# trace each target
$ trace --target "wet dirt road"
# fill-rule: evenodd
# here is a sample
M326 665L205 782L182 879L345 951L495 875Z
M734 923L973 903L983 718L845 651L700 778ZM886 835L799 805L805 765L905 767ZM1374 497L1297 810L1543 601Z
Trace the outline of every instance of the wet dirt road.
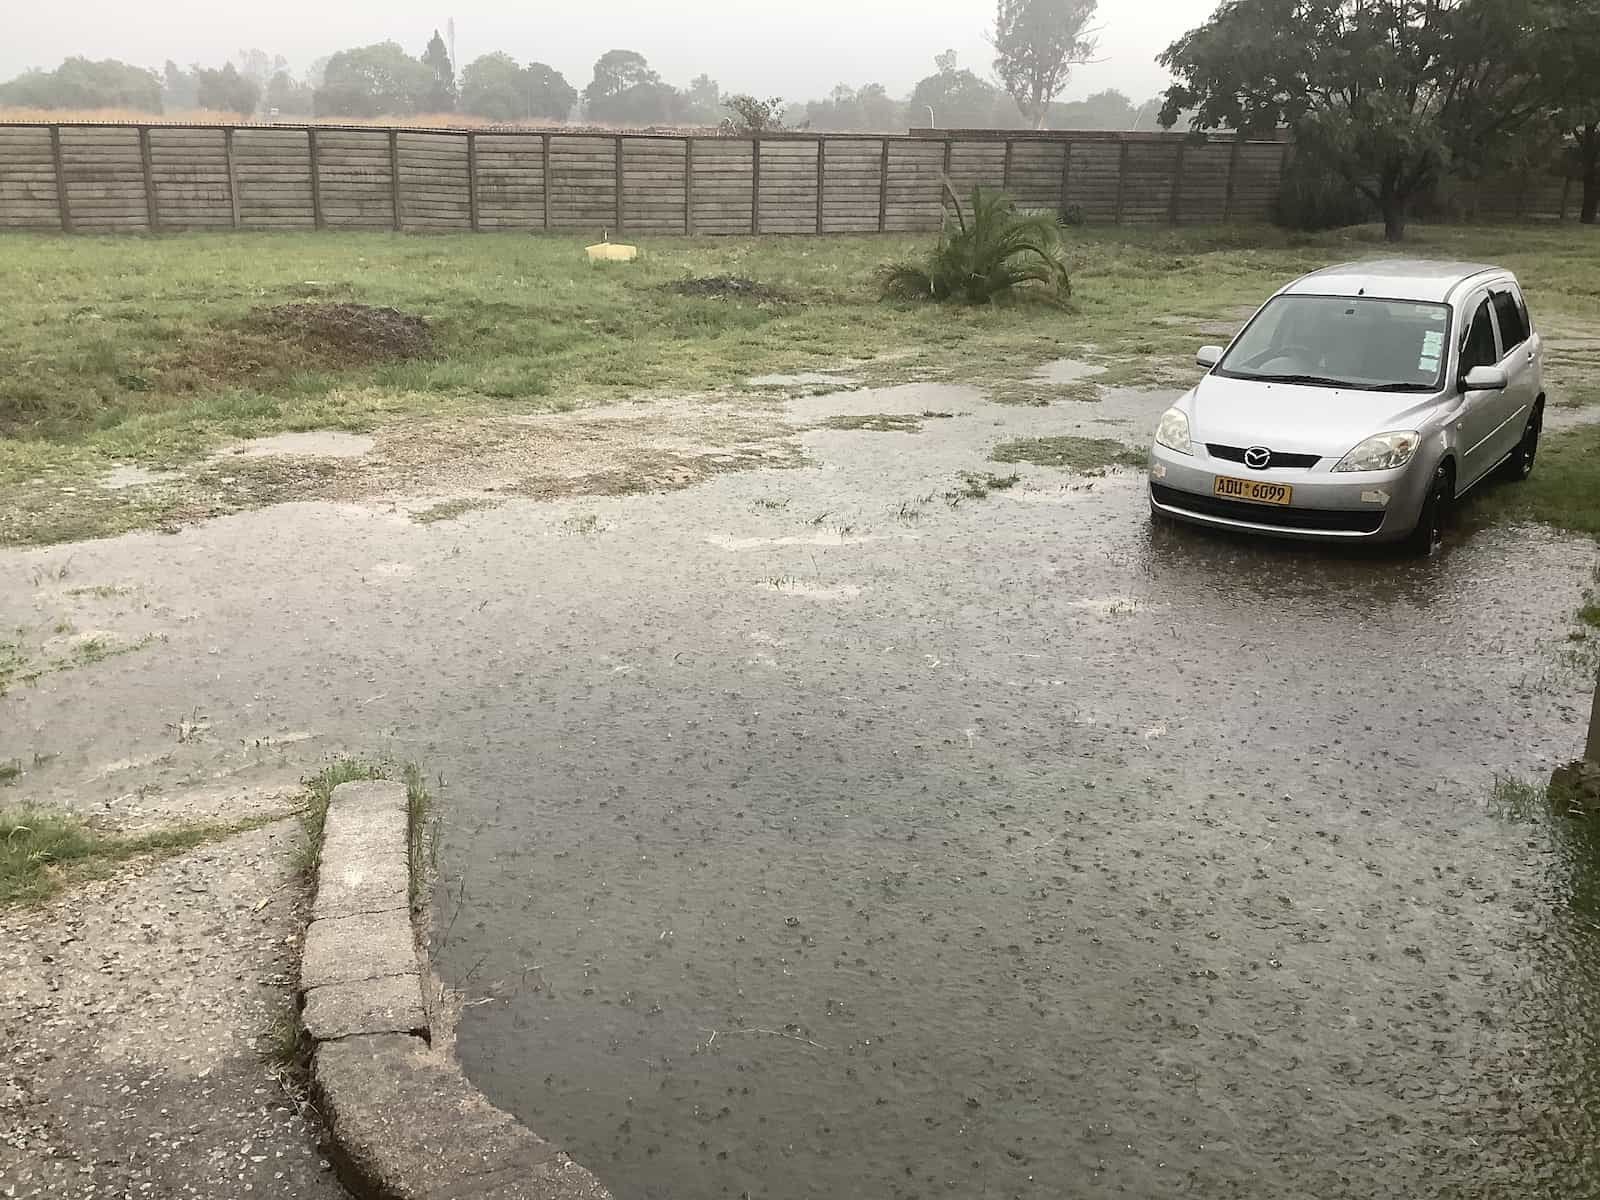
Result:
M1594 886L1549 830L1490 810L1494 775L1536 776L1578 749L1588 698L1564 640L1596 558L1591 545L1527 527L1476 530L1421 564L1149 528L1136 473L1095 480L1025 466L1015 487L953 501L999 439L1051 433L1135 438L1169 397L1138 394L1038 410L996 407L967 389L919 387L794 401L795 421L870 414L917 415L922 433L820 430L803 435L811 468L733 473L673 494L508 506L425 527L379 507L295 506L71 549L72 581L130 586L107 620L161 629L167 641L0 699L24 750L63 755L23 781L29 793L139 815L171 781L281 774L334 747L418 757L447 784L435 933L440 973L466 994L458 1048L475 1081L629 1197L1584 1196L1598 1192ZM65 600L64 549L12 555L5 602L38 614Z

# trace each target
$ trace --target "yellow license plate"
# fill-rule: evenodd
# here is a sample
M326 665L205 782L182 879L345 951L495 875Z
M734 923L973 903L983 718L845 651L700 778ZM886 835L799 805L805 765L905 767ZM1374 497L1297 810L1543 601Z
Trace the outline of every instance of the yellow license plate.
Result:
M1215 480L1214 493L1220 497L1265 505L1288 506L1292 503L1293 489L1288 485L1218 476Z

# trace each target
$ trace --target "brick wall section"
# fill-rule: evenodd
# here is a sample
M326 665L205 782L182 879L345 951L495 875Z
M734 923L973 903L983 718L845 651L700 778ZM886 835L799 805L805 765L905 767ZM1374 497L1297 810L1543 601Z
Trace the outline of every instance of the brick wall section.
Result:
M566 230L594 236L918 232L938 228L945 180L964 198L974 184L1009 190L1025 208L1075 211L1093 223L1183 224L1266 220L1275 195L1286 146L1277 142L1186 141L1174 135L926 130L898 136L788 134L750 138L328 127L68 124L0 126L0 228L103 232L243 228L453 230ZM1524 213L1533 215L1552 203L1546 187L1520 199Z

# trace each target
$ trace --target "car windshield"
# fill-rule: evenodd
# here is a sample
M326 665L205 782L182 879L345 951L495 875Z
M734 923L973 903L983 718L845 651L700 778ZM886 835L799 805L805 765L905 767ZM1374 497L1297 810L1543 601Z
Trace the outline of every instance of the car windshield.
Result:
M1377 391L1428 392L1440 389L1446 362L1450 316L1448 305L1367 298L1289 295L1275 297L1240 335L1218 366L1215 373L1231 378Z

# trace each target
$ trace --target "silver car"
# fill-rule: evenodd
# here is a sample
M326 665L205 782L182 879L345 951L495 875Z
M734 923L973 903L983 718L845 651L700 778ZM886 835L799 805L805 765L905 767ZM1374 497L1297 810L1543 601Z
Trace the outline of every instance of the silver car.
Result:
M1297 538L1405 543L1420 554L1431 550L1452 504L1467 491L1497 472L1522 480L1534 469L1544 407L1541 342L1516 279L1507 270L1475 264L1389 260L1335 266L1300 278L1272 297L1227 348L1204 346L1196 358L1210 373L1160 419L1148 465L1153 514L1208 526Z

